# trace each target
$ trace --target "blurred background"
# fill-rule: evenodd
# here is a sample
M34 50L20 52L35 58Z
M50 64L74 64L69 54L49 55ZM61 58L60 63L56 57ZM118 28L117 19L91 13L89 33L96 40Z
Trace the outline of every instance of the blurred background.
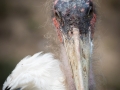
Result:
M95 3L97 11L97 21L95 29L94 40L94 44L93 61L93 66L95 74L97 89L98 90L120 90L120 0L91 0Z
M58 47L58 43L55 30L51 22L51 15L50 10L51 6L51 2L50 0L46 1L48 0L0 0L0 90L2 90L2 86L4 82L7 77L11 72L17 63L26 56L28 55L32 55L40 51L48 52L52 52L55 53L56 51L56 55L57 57Z
M23 58L28 55L32 55L40 51L49 52L53 52L57 58L58 56L59 58L59 41L57 38L56 34L55 29L52 24L51 17L51 6L52 0L0 0L0 90L1 90L3 84L8 75L9 75L17 63ZM95 31L94 41L94 45L93 62L95 75L97 83L97 90L120 90L120 1L118 0L95 0L96 7L97 11L97 16L98 18Z

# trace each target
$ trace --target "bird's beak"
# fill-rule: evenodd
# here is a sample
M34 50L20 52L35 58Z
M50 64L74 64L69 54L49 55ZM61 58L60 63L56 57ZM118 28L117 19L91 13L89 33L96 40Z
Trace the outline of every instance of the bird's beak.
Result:
M88 90L88 80L89 74L88 76L89 72L89 65L90 53L91 45L90 32L86 35L81 35L79 31L81 31L77 28L73 28L73 30L69 31L67 35L63 33L62 34L64 47L65 47L67 55L68 55L69 62L72 69L74 80L76 86L76 90Z

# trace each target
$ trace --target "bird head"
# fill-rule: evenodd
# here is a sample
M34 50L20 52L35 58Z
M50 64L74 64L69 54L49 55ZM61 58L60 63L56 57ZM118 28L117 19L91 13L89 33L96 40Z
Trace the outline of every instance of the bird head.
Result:
M92 42L94 30L94 26L96 21L96 16L93 3L92 0L55 0L53 4L53 22L56 28L58 34L61 44L62 42L66 50L67 55L69 59L69 63L70 63L73 74L74 79L76 87L77 90L88 90L89 82L88 84L89 74L89 65L92 48Z
M53 13L54 11L54 19L56 19L58 21L59 25L57 28L62 29L62 31L66 34L73 30L73 28L78 28L81 35L82 34L87 34L90 26L91 26L91 21L93 17L93 14L94 10L92 1L88 0L57 0L54 2L54 6L53 9L54 7Z

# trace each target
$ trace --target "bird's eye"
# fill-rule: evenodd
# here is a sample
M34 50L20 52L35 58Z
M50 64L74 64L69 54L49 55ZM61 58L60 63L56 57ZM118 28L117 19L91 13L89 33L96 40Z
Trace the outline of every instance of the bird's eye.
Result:
M91 16L94 11L93 8L93 4L90 0L89 5L87 12L88 16Z
M55 12L55 16L58 21L61 22L61 17L60 13L56 10Z
M55 13L55 17L60 24L63 25L64 25L64 19L62 17L60 12L56 10Z
M93 10L92 6L90 6L88 10L88 16L90 16L92 14Z

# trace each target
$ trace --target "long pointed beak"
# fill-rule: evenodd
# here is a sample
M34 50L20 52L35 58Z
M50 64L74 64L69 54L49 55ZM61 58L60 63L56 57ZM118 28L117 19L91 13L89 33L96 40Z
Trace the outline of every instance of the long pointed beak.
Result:
M88 83L89 71L89 61L90 57L91 45L90 32L86 35L81 35L80 37L80 34L79 29L75 28L73 28L73 30L69 32L69 34L67 35L62 33L64 46L65 46L67 55L68 55L69 62L72 69L74 80L76 86L76 90L88 90L88 85L89 87Z

